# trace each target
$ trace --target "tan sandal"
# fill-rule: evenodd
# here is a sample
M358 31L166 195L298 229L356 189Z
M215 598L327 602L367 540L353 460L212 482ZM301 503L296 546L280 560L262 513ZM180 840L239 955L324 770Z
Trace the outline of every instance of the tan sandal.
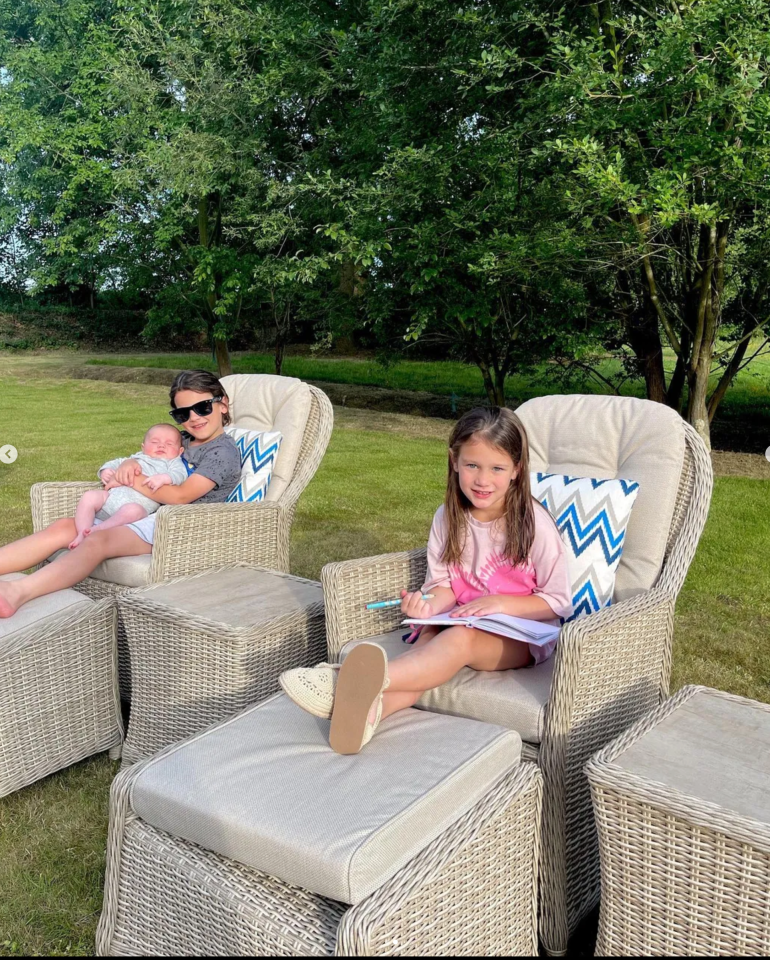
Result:
M340 669L336 687L330 732L330 745L336 753L344 755L357 754L373 735L380 721L382 710L382 693L389 686L387 654L382 647L373 643L360 643L347 656ZM368 722L369 712L377 701L377 711L374 723Z

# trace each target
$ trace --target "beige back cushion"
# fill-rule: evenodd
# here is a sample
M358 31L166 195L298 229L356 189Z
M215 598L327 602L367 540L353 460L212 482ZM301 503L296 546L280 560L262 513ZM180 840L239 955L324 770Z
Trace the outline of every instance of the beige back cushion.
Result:
M625 397L569 395L536 398L526 402L516 410L526 428L530 447L531 469L535 471L601 479L627 479L639 482L640 488L626 533L626 540L616 579L614 600L619 601L638 595L654 585L661 571L685 457L685 433L682 418L673 410L655 402Z
M274 501L279 499L292 479L297 463L312 402L310 387L299 379L272 375L232 375L220 379L229 397L233 425L240 428L257 431L280 431L283 439L265 500Z

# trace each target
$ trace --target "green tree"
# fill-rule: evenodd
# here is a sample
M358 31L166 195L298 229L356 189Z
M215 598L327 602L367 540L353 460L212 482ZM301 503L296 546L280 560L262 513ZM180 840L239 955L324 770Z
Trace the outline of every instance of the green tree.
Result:
M488 75L488 50L507 41L524 6L519 0L459 7L436 0L393 3L388 0L373 0L360 6L355 24L333 32L328 72L348 112L339 111L327 137L328 175L312 181L315 191L328 194L335 218L324 226L324 234L335 243L351 288L359 293L365 321L390 348L416 341L437 344L450 354L478 364L490 402L504 403L506 378L550 356L578 351L594 325L581 273L573 268L581 238L570 226L560 185L529 146L521 90ZM534 36L532 53L542 54L543 38Z
M770 52L770 4L764 0L691 0L653 4L606 0L553 18L547 54L530 62L515 45L490 53L490 62L508 76L508 63L529 63L533 77L531 111L539 120L540 153L567 177L573 218L585 232L594 268L611 277L609 299L647 383L648 396L680 410L709 444L711 420L737 372L761 349L770 316L768 277L770 190L770 99L768 63ZM667 377L663 366L664 342L676 356L675 370Z

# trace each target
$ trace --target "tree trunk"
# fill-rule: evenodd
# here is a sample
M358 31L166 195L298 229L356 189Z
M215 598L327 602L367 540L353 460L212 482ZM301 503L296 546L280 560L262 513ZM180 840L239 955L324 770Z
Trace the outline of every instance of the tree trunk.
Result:
M495 391L495 396L494 405L501 407L505 406L505 389L506 373L504 369L495 369L495 381L494 385Z
M755 318L751 315L746 317L742 333L744 339L739 342L710 399L708 405L709 422L713 422L714 415L742 364L750 344L750 334L755 326Z
M280 338L276 341L274 362L275 366L275 373L280 376L282 372L286 343Z
M658 324L658 318L646 295L644 313L630 316L627 321L626 328L628 341L641 367L645 379L647 399L661 403L667 403L665 375L663 364L663 353Z
M710 364L699 362L691 373L689 387L687 414L686 419L695 429L704 441L707 449L711 450L710 435L710 422L707 404L707 393Z
M213 194L209 197L203 197L198 200L198 221L199 243L203 248L219 242L221 231L221 195ZM209 332L213 339L215 356L217 363L219 376L230 376L233 372L229 348L227 340L214 336L214 328L219 319L215 312L217 301L217 290L219 283L218 278L215 282L215 289L207 294L207 317L209 328ZM217 214L213 230L210 230L209 211L209 204L211 200L216 204Z
M215 355L217 363L219 377L228 376L233 374L233 370L231 360L228 344L226 340L219 339L215 339L214 342Z
M667 403L681 414L683 410L683 397L684 387L687 380L687 373L691 343L689 332L684 328L680 339L681 353L678 357L672 377L667 392Z

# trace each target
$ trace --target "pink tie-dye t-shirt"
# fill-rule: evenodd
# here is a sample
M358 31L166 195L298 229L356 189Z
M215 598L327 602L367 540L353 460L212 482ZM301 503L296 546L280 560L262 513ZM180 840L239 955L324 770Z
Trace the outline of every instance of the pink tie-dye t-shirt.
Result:
M442 560L446 538L446 524L443 504L435 514L428 542L428 577L424 587L426 593L432 587L451 587L459 604L464 604L483 596L507 595L520 596L538 595L545 600L554 612L554 624L559 625L559 618L568 618L573 612L571 589L565 548L555 524L549 513L535 500L535 536L527 563L516 567L504 557L505 531L501 521L480 522L467 513L468 527L466 540L460 563L448 566ZM529 647L536 662L542 662L552 655L556 641L546 647Z

